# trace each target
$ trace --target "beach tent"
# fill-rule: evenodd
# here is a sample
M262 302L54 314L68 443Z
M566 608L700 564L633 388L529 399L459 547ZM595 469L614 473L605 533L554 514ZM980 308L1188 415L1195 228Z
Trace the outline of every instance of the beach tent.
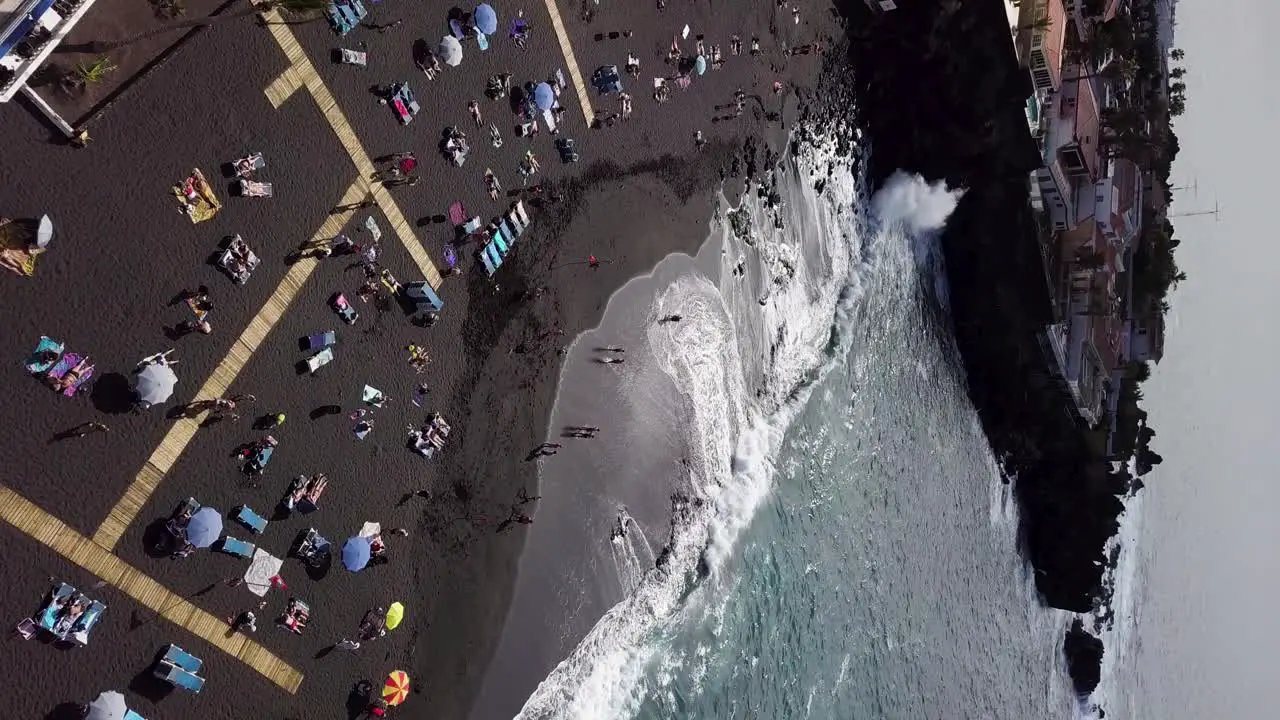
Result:
M392 630L399 626L403 619L404 615L404 606L398 601L391 604L388 608L385 619L385 626L387 630Z
M495 33L497 29L497 20L496 13L492 7L486 3L482 3L475 7L473 14L473 20L476 27L480 32L490 36Z
M371 556L371 546L368 537L350 537L344 544L341 551L341 556L344 567L349 571L356 572L367 566Z
M211 546L222 533L223 525L222 516L218 510L206 506L199 509L188 522L185 531L187 541L192 545L198 548L205 548Z
M153 405L165 402L171 397L178 378L170 366L152 363L148 365L139 372L136 379L135 390L140 401L148 405Z
M455 67L461 63L463 56L462 48L461 44L457 38L450 36L446 36L442 38L437 50L437 54L443 62L450 66Z
M102 693L88 705L84 716L85 720L123 720L128 712L127 704L123 695L116 691L108 691Z
M555 102L555 96L554 91L550 85L544 81L536 85L533 92L533 96L535 104L539 110L547 111L551 109Z

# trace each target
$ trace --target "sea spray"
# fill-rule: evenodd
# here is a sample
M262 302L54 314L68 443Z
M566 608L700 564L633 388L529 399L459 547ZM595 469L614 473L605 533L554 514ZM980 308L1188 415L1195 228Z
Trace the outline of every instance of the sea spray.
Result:
M683 276L659 295L652 314L655 319L671 313L683 315L680 323L652 324L650 338L665 371L682 391L688 420L689 482L698 507L678 524L664 553L660 569L651 569L628 597L605 613L573 652L540 684L521 711L520 718L629 717L643 700L642 675L673 662L662 651L682 627L714 617L736 582L729 570L736 544L771 491L776 471L774 460L792 422L805 407L812 389L846 353L851 336L846 330L862 292L861 193L852 174L832 176L820 197L803 175L813 167L825 167L826 157L812 163L796 162L779 186L788 205L784 231L762 230L754 239L763 262L751 269L749 281L736 281L731 265L753 253L723 227L714 230L726 245L720 286L698 275ZM902 174L890 181L879 204L881 216L917 229L936 228L946 219L942 208L954 206L955 193ZM764 206L749 197L737 212L750 212L755 228L770 228Z

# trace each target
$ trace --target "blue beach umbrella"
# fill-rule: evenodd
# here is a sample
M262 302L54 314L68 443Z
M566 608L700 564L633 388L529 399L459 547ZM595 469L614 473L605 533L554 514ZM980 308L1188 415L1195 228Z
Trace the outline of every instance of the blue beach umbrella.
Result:
M698 75L702 75L706 72L707 66L705 58L700 55L696 58L695 65L695 69Z
M187 542L198 548L206 548L212 545L222 533L223 523L221 514L215 509L206 506L198 510L189 520L185 530Z
M555 101L554 91L549 84L545 82L541 82L535 86L533 95L536 106L541 110L547 110L551 109Z
M486 35L490 35L496 32L497 26L497 19L495 10L488 3L481 3L473 10L473 19L477 29Z
M354 572L361 570L368 564L371 556L371 546L368 538L359 536L349 538L344 544L341 551L341 556L344 567L348 570Z

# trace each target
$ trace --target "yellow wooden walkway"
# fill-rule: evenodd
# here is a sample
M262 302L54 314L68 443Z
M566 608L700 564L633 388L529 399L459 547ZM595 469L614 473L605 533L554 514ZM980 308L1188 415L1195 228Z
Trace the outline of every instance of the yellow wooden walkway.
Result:
M194 400L210 400L225 396L237 377L295 298L318 264L315 258L305 258L292 265L278 286L204 383L196 395ZM176 420L123 495L93 535L93 541L107 550L112 550L145 505L156 488L191 442L207 413L201 413L193 418ZM326 240L338 234L354 212L344 211L329 216L313 235L312 240ZM342 205L357 203L365 198L366 190L361 183L352 183L341 200Z
M556 0L544 0L554 30L568 69L570 79L576 90L585 119L588 127L594 122L595 116L576 58L567 30L564 25Z
M277 109L299 89L306 88L354 164L357 174L357 183L362 183L366 193L373 196L391 226L391 230L400 240L431 286L438 289L442 281L439 272L391 195L380 183L371 181L376 168L332 94L318 74L288 25L282 23L278 11L272 10L263 14L274 37L291 65L264 90L268 99Z
M145 607L202 638L216 647L248 665L291 694L297 691L304 677L301 673L267 650L240 633L232 633L227 623L190 603L46 512L5 486L0 485L0 518L38 542L105 581Z

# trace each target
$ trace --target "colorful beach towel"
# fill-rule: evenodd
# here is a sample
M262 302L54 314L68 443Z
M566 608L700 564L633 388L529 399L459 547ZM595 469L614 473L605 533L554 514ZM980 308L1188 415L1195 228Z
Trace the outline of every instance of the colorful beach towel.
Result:
M40 340L32 353L27 359L24 364L29 373L36 374L44 373L54 367L60 358L65 345L46 336L41 336ZM55 353L53 359L41 361L40 356L47 351Z

